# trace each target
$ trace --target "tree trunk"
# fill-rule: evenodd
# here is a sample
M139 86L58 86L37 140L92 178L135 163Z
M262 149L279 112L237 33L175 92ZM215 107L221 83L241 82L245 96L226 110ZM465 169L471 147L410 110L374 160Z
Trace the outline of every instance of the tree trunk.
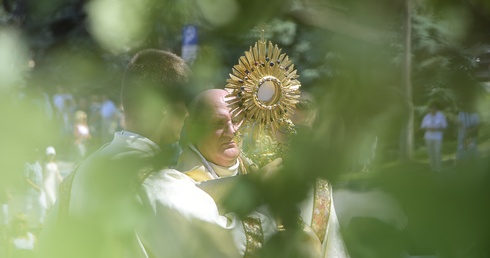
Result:
M409 161L412 159L413 149L413 138L414 120L413 103L412 96L411 73L411 32L412 28L411 23L411 0L405 0L405 22L404 26L405 30L404 51L404 59L402 75L403 87L404 100L406 115L401 134L400 157L401 161Z

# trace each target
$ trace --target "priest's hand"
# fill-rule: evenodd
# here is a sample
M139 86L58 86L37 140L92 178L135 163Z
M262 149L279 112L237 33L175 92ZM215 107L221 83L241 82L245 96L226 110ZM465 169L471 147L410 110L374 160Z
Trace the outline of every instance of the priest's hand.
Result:
M282 169L282 158L276 158L276 159L267 164L260 168L260 169L255 166L251 166L250 168L252 173L259 176L260 177L264 180L268 180L267 179L275 176L278 172L278 171Z

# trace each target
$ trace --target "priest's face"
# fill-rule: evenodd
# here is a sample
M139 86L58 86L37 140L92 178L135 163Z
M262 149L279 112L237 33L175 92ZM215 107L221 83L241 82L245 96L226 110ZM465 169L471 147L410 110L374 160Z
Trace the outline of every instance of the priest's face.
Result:
M209 161L221 166L230 166L235 164L240 152L238 145L233 139L237 129L236 125L233 121L228 107L224 99L227 93L224 91L216 93L209 101L209 114L205 120L203 137L196 143L197 147L203 156Z

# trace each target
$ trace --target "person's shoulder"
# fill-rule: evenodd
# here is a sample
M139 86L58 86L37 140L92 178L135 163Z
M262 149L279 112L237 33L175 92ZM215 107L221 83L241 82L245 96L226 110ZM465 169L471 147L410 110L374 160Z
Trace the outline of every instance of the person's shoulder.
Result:
M194 167L202 165L201 161L195 152L191 150L190 146L185 146L180 156L176 167L177 169L178 170L183 172L186 171L192 170Z
M209 172L207 172L204 166L205 165L198 165L189 170L184 171L181 173L183 173L191 178L196 182L201 182L209 180L212 180L213 178Z
M183 198L186 198L196 192L197 188L194 181L189 177L182 173L174 169L161 169L163 170L154 171L147 176L142 182L140 190L140 195L144 196L149 202L154 204L159 203L163 204L166 206L170 206L181 205L177 203Z
M154 172L154 173L151 174L157 177L165 177L167 176L179 178L185 175L179 171L175 169L169 168L165 168Z
M445 112L440 111L439 110L436 114L437 117L444 118L446 117L444 113Z
M145 184L152 184L173 183L181 182L186 183L192 183L194 184L193 180L190 177L183 173L175 169L171 169L165 168L167 169L163 169L156 171L154 171L147 176L143 182Z

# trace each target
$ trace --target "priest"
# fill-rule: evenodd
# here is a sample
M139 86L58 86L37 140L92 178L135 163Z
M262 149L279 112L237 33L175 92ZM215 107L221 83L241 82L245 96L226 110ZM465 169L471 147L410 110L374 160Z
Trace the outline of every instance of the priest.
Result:
M235 134L240 126L234 120L225 99L229 92L219 89L211 89L200 94L193 101L189 110L189 115L185 123L185 136L182 140L184 147L176 168L192 178L199 184L205 185L211 180L242 175L256 171L258 167L240 153L240 143L235 141ZM305 225L305 232L309 233L313 232L315 240L306 241L313 249L317 248L318 257L348 257L340 232L333 202L331 185L325 180L318 179L308 198L298 205L301 211L300 219ZM266 174L274 173L281 167L281 159L268 163L260 172ZM225 190L215 190L214 198L223 198L219 195L227 194ZM214 184L217 189L221 188L218 184Z

